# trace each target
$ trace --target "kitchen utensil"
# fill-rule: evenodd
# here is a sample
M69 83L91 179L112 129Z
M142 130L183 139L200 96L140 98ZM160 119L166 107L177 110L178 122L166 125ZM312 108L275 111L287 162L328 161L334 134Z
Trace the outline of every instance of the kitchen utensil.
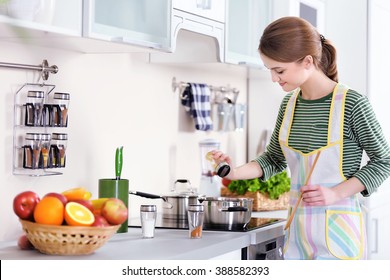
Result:
M173 193L169 195L165 195L163 196L147 193L135 191L129 191L129 194L135 195L147 198L154 199L161 199L165 202L162 208L162 217L165 219L184 220L188 220L187 210L188 212L188 205L193 204L198 204L200 199L204 197L195 193L191 194L179 194Z
M188 218L189 234L189 238L193 239L197 239L202 237L202 232L204 216L204 206L201 204L193 204L189 205L188 206Z
M123 161L123 146L120 146L122 147L116 149L115 163L115 167L116 179L119 180L121 176Z
M98 194L99 198L117 198L123 201L123 202L128 209L128 204L129 182L129 180L125 179L117 179L109 178L107 179L99 179L98 184ZM128 230L128 220L126 220L117 231L119 233L127 232Z
M303 197L303 194L302 191L290 215L286 223L284 230L287 230L290 226L296 212L298 207L301 202ZM304 185L308 185L307 184L309 181L313 172L319 157L321 153L321 151L319 151L316 156L310 171L305 181Z
M210 228L223 229L230 230L234 228L244 228L250 220L252 212L253 198L239 198L217 197L207 197L200 200L204 206L205 215L204 220L204 225Z
M177 179L173 185L172 192L183 194L191 194L195 193L194 189L192 187L191 182L187 179Z
M215 170L214 161L209 161L206 156L209 151L216 150L220 150L220 141L213 139L206 139L199 142L200 157L201 167L201 178L200 182L199 193L200 193L206 196L213 197L219 197L220 195L221 180L216 174Z

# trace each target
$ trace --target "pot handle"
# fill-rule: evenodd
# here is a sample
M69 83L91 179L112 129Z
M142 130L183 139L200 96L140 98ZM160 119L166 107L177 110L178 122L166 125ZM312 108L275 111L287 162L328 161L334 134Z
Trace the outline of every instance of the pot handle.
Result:
M249 208L240 206L237 206L233 207L228 207L227 209L223 209L222 212L246 212L249 210L247 209Z
M137 191L131 191L130 189L129 194L131 194L147 198L154 199L163 199L165 202L165 198L161 196L153 194L146 193Z

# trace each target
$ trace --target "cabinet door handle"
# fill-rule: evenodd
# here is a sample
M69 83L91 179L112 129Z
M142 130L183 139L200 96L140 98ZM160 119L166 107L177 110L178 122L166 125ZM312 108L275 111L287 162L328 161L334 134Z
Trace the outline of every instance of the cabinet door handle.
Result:
M211 10L212 2L212 0L197 0L196 3L196 7L204 10Z
M375 233L373 234L374 240L374 247L372 251L371 249L371 253L375 253L374 254L378 253L378 237L379 239L378 234L378 220L379 219L376 218L372 219L372 221L374 225L373 229Z

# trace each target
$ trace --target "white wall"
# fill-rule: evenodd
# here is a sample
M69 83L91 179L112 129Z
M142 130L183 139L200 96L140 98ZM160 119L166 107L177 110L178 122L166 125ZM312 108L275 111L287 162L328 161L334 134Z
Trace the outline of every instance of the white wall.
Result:
M0 93L1 100L0 143L1 149L0 172L0 240L16 239L21 228L12 209L13 198L17 193L27 190L32 190L43 196L47 192L60 192L66 189L81 186L88 188L96 199L98 178L115 177L114 161L116 147L124 145L124 155L122 177L130 180L130 189L159 194L167 194L172 184L176 178L189 178L196 188L200 180L200 158L198 152L198 141L205 138L216 138L222 141L222 148L232 154L236 163L243 163L246 159L246 133L231 132L227 133L212 132L208 133L195 131L193 122L183 112L177 93L172 92L171 81L174 76L180 81L205 83L217 86L231 85L241 90L238 102L246 102L246 70L238 67L210 64L199 64L190 68L183 65L153 64L148 63L148 54L86 54L32 46L27 44L0 43L1 62L38 65L45 59L59 67L58 74L50 76L48 83L56 85L55 91L69 92L71 96L69 112L69 126L64 132L68 133L67 165L60 176L37 177L16 176L12 174L13 101L15 92L26 82L37 82L38 72L0 68ZM160 201L130 196L129 201L129 216L138 216L140 203L156 203L159 207Z

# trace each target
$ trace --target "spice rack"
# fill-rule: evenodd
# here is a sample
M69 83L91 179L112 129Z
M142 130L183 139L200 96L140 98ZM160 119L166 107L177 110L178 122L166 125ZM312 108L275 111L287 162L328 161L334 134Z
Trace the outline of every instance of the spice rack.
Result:
M13 141L13 175L39 176L60 175L63 173L57 169L65 166L65 149L63 153L64 158L57 158L60 154L58 151L54 153L50 144L52 137L51 135L56 136L56 140L64 140L65 135L67 140L67 134L63 133L58 133L54 129L61 130L67 127L67 122L64 126L61 119L61 125L53 126L53 120L62 117L59 115L53 119L52 109L58 105L49 104L49 95L54 89L56 85L44 84L25 83L15 94L14 99L14 118ZM41 102L38 107L38 103L31 105L30 99L39 98ZM24 145L29 141L32 143L38 143L39 149L35 149L32 145ZM38 111L39 106L42 106Z

